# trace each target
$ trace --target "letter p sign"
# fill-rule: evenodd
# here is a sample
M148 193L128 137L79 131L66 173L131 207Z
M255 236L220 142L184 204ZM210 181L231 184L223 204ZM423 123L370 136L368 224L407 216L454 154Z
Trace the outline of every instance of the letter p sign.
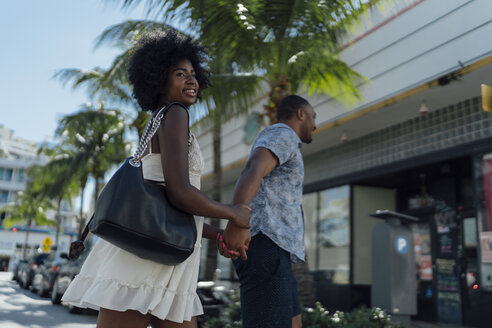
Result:
M402 254L406 254L408 250L409 246L409 244L407 238L404 236L401 235L397 237L395 241L395 247L398 253Z

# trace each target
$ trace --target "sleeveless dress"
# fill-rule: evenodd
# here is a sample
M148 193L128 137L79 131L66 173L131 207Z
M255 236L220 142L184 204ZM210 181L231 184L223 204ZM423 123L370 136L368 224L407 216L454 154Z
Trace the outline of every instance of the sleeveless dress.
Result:
M204 218L194 216L197 229L197 239L193 254L185 261L175 266L168 266L140 258L99 238L84 263L80 272L71 283L63 296L62 300L78 307L99 310L100 307L117 311L136 310L144 314L148 313L162 320L166 319L178 323L191 320L191 317L203 314L203 308L196 292L199 268L201 240ZM199 190L200 187L200 175L204 167L204 162L195 136L191 133L189 152L189 175L190 183ZM148 180L158 181L164 183L164 178L159 153L149 153L142 158L142 166L144 178Z

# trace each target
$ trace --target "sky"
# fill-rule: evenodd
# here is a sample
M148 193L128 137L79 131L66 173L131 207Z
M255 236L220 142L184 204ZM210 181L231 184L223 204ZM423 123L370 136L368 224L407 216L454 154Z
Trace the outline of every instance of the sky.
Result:
M57 70L67 68L83 68L90 69L96 67L108 68L119 50L105 45L94 49L95 40L106 28L129 19L140 19L145 18L143 7L129 11L120 9L122 1L112 0L0 0L0 125L15 132L13 136L35 142L53 141L54 133L59 119L63 116L79 110L79 106L89 101L84 89L73 91L69 85L64 87L53 75Z

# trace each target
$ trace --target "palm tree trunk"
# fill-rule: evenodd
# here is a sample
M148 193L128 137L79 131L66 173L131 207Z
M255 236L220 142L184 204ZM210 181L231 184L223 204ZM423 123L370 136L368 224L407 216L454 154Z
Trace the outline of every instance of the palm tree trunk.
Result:
M33 219L29 218L27 220L27 225L26 229L25 238L23 246L23 257L21 258L25 259L27 255L28 240L30 231L30 227Z
M276 115L278 104L279 106L280 101L291 93L291 85L288 79L287 74L281 73L275 73L275 80L270 83L270 91L268 97L269 100L267 105L264 105L265 111L265 115L268 117L270 125L274 124L278 121Z
M93 173L93 175L95 182L95 186L93 198L93 205L92 203L93 209L94 209L96 201L102 188L102 182L101 184L102 176L98 173Z
M81 186L80 205L79 215L78 224L78 236L80 237L85 226L85 219L83 215L84 195L87 178L85 177L84 176L81 180Z
M221 158L221 118L219 109L215 109L213 127L213 145L214 167L212 198L220 203L221 200L221 185L222 181ZM217 267L217 248L215 243L211 240L207 243L206 260L206 264L204 272L204 280L213 280L214 274ZM220 220L216 218L210 218L211 225L216 226L220 226Z
M55 247L54 250L58 250L59 240L59 236L61 228L61 206L62 198L59 198L58 200L56 218L57 227L56 225Z
M317 299L316 290L313 276L310 272L307 262L307 256L306 258L306 262L297 263L293 263L292 266L293 273L298 285L298 293L300 301L304 306L309 307L314 307Z

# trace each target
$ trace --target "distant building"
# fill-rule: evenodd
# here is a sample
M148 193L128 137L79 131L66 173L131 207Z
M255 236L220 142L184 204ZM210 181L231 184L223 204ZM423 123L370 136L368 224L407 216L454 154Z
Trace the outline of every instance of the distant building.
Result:
M18 192L23 191L26 186L26 182L25 169L32 165L39 164L43 164L43 158L37 154L37 144L18 138L13 139L13 131L5 128L0 124L0 208L8 203L15 202ZM2 221L5 217L6 213L2 213L0 217Z
M21 254L25 235L23 232L27 228L24 226L18 226L5 230L2 223L5 218L9 216L8 212L1 210L6 205L16 202L18 194L26 188L27 177L24 170L33 165L41 165L46 162L46 158L38 154L38 147L36 143L19 138L13 138L13 131L6 128L0 124L0 263L8 263L11 258L18 258ZM76 228L75 215L68 203L65 200L62 204L61 219L63 233L60 237L60 246L68 249L68 245ZM28 241L29 253L38 250L41 246L44 239L49 238L54 242L55 238L55 227L43 227L31 226L31 231ZM54 219L55 215L54 211L47 211L48 216ZM0 267L0 271L4 271L5 267Z

